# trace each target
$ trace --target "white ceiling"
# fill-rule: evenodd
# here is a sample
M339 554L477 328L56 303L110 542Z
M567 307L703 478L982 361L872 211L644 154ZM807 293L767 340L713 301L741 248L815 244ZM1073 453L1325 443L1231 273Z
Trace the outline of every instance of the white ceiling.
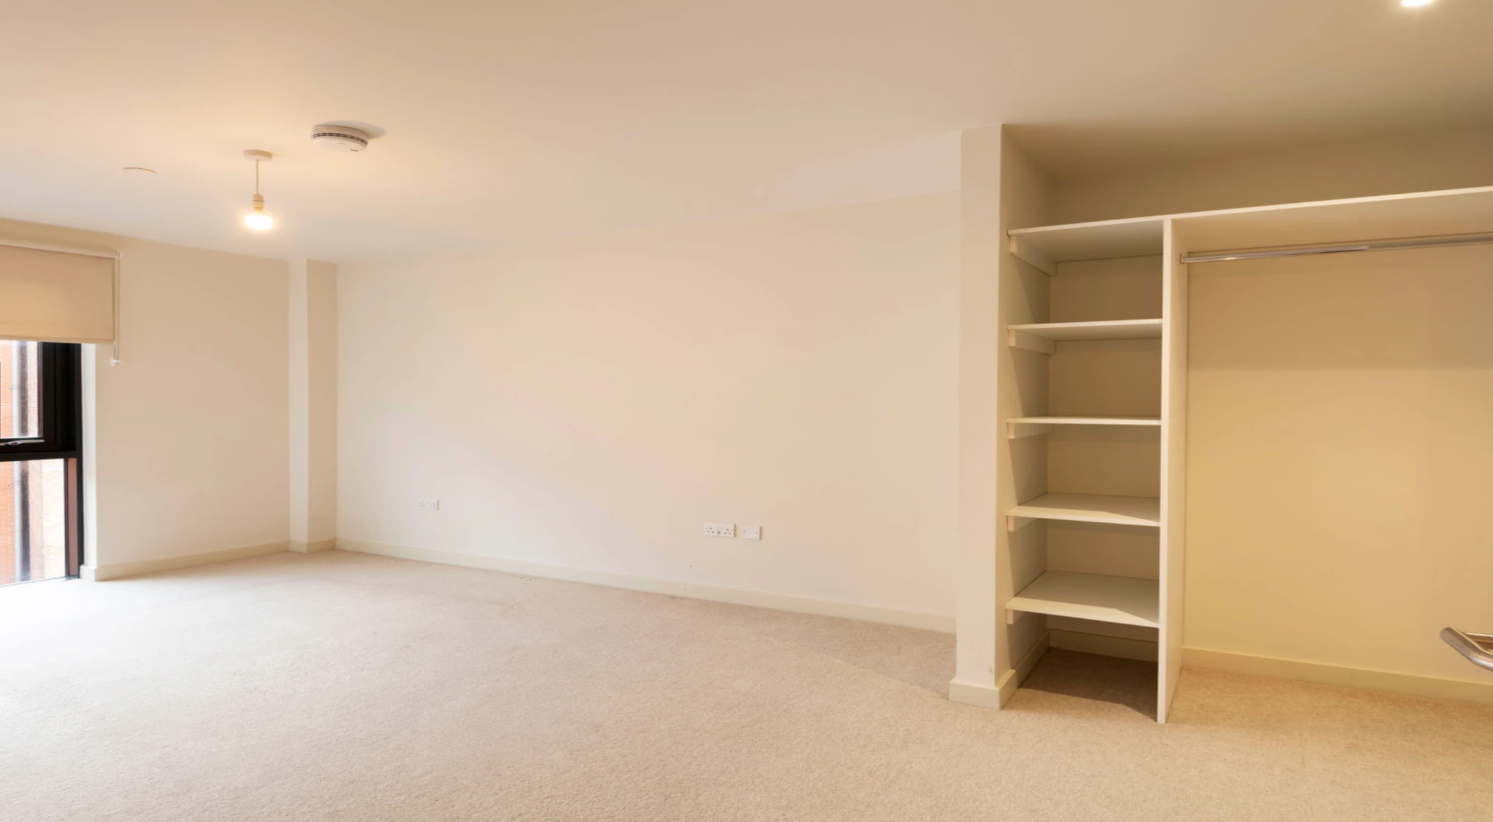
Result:
M1493 2L1441 0L1426 8L1403 9L1396 0L753 0L547 0L540 2L337 0L206 3L199 0L11 0L0 22L0 217L80 227L231 251L341 261L957 189L959 129L998 122L1020 122L1046 164L1064 174L1369 133L1479 125L1493 121ZM309 144L308 128L325 120L365 121L388 131L364 154L333 154ZM267 148L278 157L264 168L264 194L281 225L257 235L241 226L253 183L244 148ZM159 174L141 179L120 170L129 164L153 167Z

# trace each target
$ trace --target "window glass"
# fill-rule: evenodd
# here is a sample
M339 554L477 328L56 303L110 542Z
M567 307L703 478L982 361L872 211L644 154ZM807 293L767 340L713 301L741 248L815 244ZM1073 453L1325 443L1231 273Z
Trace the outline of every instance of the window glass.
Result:
M33 438L42 436L40 423L41 415L40 343L0 340L0 438Z
M67 538L66 459L0 462L0 584L62 577L67 575Z

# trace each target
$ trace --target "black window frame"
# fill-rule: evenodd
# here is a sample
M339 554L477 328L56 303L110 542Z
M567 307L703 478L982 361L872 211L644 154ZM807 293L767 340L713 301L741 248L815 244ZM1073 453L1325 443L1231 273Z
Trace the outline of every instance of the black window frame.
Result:
M0 462L37 459L75 458L80 456L81 438L81 346L76 344L42 342L40 346L38 361L40 371L38 384L41 406L38 419L41 429L39 437L0 437Z
M66 531L65 577L78 577L82 566L83 536L81 474L82 456L82 344L41 342L38 356L40 409L37 421L41 429L39 437L0 437L0 464L22 461L65 459Z

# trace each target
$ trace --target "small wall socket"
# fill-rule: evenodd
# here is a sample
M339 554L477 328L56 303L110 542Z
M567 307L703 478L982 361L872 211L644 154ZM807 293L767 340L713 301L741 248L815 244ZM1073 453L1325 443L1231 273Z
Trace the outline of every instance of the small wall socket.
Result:
M440 509L440 499L421 499L416 502L419 508L428 510L437 511Z
M739 528L739 536L744 539L753 540L762 540L762 527L759 525L744 525Z
M712 523L708 522L704 524L703 534L707 536L730 538L735 538L735 525L724 523Z

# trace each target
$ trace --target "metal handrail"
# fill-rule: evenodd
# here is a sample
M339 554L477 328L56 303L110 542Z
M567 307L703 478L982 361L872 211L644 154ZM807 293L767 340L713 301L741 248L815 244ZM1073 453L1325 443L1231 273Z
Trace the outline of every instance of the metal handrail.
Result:
M1447 626L1440 634L1444 641L1474 664L1489 670L1493 670L1493 635L1477 634L1469 634Z

